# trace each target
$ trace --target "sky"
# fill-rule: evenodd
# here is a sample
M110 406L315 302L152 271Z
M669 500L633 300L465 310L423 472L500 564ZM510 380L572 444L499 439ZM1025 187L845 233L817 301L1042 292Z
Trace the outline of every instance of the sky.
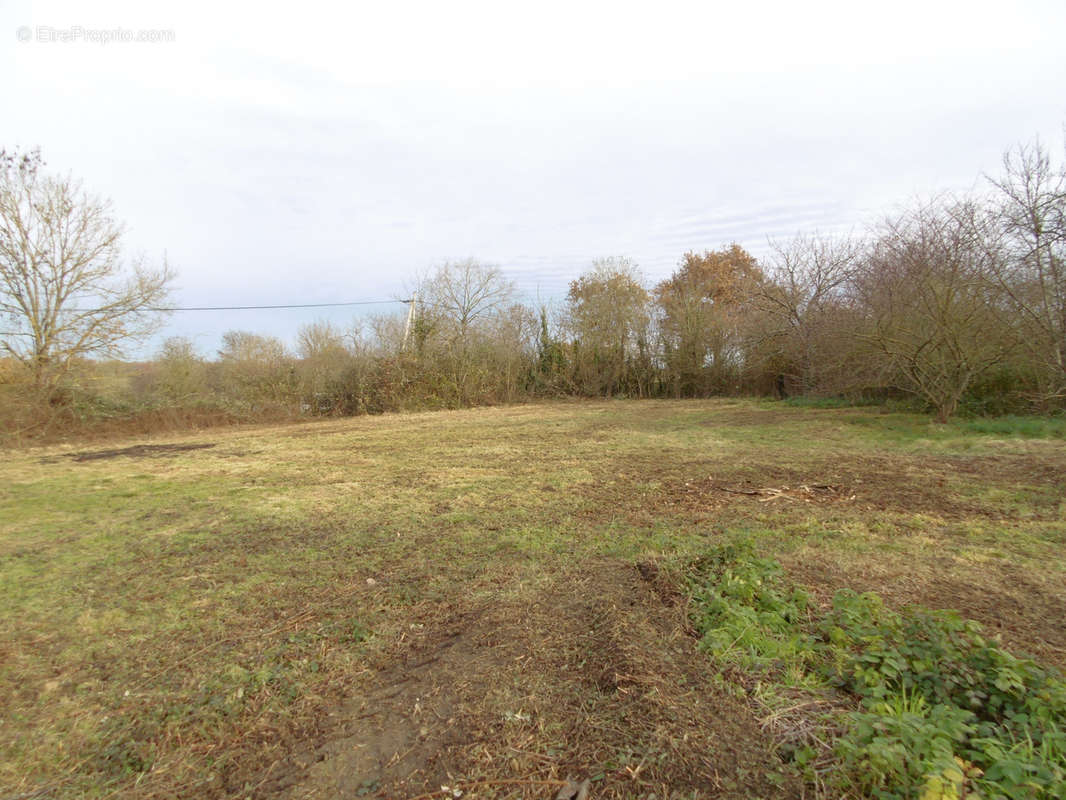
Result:
M596 257L628 256L653 283L669 275L685 252L739 243L762 258L770 242L801 233L847 233L921 195L973 189L998 168L1005 149L1036 136L1061 154L1066 110L1066 2L759 2L432 2L268 3L0 2L0 147L40 148L49 169L78 176L91 191L111 200L124 227L127 252L176 269L174 305L202 306L369 301L405 298L417 275L444 262L472 257L501 267L528 302L556 302ZM358 314L404 311L395 304L333 309L175 313L146 351L167 335L189 336L204 355L213 355L226 329L253 330L293 341L299 325L322 318L346 325Z

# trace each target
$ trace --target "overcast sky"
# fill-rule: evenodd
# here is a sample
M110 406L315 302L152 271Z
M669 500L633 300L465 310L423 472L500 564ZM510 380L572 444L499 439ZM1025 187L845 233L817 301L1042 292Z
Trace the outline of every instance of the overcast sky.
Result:
M0 146L40 147L50 169L72 173L113 202L130 250L169 260L179 273L175 301L182 305L305 303L401 298L413 275L445 260L472 257L500 265L528 299L555 300L597 256L629 255L653 282L668 275L685 251L716 248L735 241L762 256L768 239L805 231L846 231L917 194L969 189L998 167L1004 148L1037 135L1061 153L1066 110L1066 2L801 2L763 3L395 2L248 4L222 3L0 2ZM214 354L222 331L237 327L291 338L299 324L319 317L348 322L354 311L190 313L174 315L166 332L190 335L205 354ZM172 41L93 41L116 27L131 35L153 29Z

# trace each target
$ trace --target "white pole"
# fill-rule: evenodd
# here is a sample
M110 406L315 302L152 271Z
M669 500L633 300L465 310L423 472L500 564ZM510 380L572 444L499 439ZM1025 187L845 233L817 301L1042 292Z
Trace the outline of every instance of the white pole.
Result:
M408 340L415 313L415 309L417 301L417 292L414 292L410 301L409 302L409 310L405 325L402 348L401 347L402 352L406 350Z

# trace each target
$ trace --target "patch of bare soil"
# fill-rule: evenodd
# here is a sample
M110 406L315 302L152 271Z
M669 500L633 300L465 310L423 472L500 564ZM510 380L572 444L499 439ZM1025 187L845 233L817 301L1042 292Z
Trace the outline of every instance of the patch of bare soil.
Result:
M682 485L673 487L673 494L682 501L697 505L710 505L718 506L744 499L750 499L762 503L805 504L816 503L847 502L856 500L856 495L850 487L837 484L813 483L799 483L779 485L760 486L749 478L734 482L728 482L712 479L687 481Z
M136 445L124 448L81 452L66 454L65 457L77 462L82 462L111 459L119 457L142 458L154 458L174 456L185 452L212 448L216 446L213 442L201 444L176 444ZM59 459L52 458L43 460L45 462L54 462Z
M663 475L661 489L643 502L698 514L738 504L766 504L783 508L805 504L849 504L861 511L899 511L934 514L946 519L985 518L1010 519L1011 509L957 493L961 482L1009 490L1028 489L1027 502L1029 519L1059 519L1062 496L1066 495L1066 466L1047 456L957 457L867 456L836 459L830 462L793 467L766 463L728 464L713 462L686 466L689 478Z
M1061 588L1043 585L1012 565L1004 565L994 575L982 574L969 581L946 575L923 576L909 570L866 572L846 571L833 564L822 562L797 562L783 559L791 580L810 589L817 600L828 606L833 594L841 588L876 592L897 609L910 605L956 610L963 616L981 622L990 633L998 636L1008 648L1016 652L1029 653L1042 662L1066 670L1066 595Z
M1066 463L1058 453L1044 453L1037 455L965 456L870 457L841 465L856 475L858 497L876 510L931 511L951 520L969 517L1009 518L1014 515L1007 509L956 493L953 489L962 484L1008 490L1025 489L1038 491L1028 496L1026 502L1033 510L1032 519L1059 519L1061 499L1066 490Z
M800 786L782 774L782 765L745 704L712 688L709 679L710 662L687 631L683 605L666 601L653 569L600 561L556 576L535 593L501 602L431 610L410 621L410 629L378 668L353 688L349 701L332 712L336 725L324 741L295 755L274 776L265 795L295 800L357 796L399 798L554 798L569 782L590 780L588 798L783 798L800 796Z

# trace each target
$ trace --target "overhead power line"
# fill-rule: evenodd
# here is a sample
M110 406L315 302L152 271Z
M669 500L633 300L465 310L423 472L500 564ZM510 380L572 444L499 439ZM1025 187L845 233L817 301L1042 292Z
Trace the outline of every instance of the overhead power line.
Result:
M412 298L400 299L319 303L222 306L181 306L149 307L148 310L158 312L184 312L217 311L302 309L311 308L340 307L391 304L411 304ZM105 309L80 308L70 308L65 311L80 313L91 313ZM447 304L435 303L421 300L419 305L440 306ZM0 331L0 335L26 335L19 332L11 331Z
M322 303L219 306L178 307L174 306L156 307L147 307L148 311L163 312L222 311L239 310L270 310L339 307L390 304L411 304L411 298L403 299ZM70 308L65 310L70 312L89 313L105 310L92 308ZM419 304L428 306L447 307L448 303L435 303L430 301L420 300Z
M397 300L361 301L322 303L295 304L257 305L233 306L191 307L152 307L151 311L170 312L199 311L250 310L265 310L334 307L398 303L410 303L408 299Z

